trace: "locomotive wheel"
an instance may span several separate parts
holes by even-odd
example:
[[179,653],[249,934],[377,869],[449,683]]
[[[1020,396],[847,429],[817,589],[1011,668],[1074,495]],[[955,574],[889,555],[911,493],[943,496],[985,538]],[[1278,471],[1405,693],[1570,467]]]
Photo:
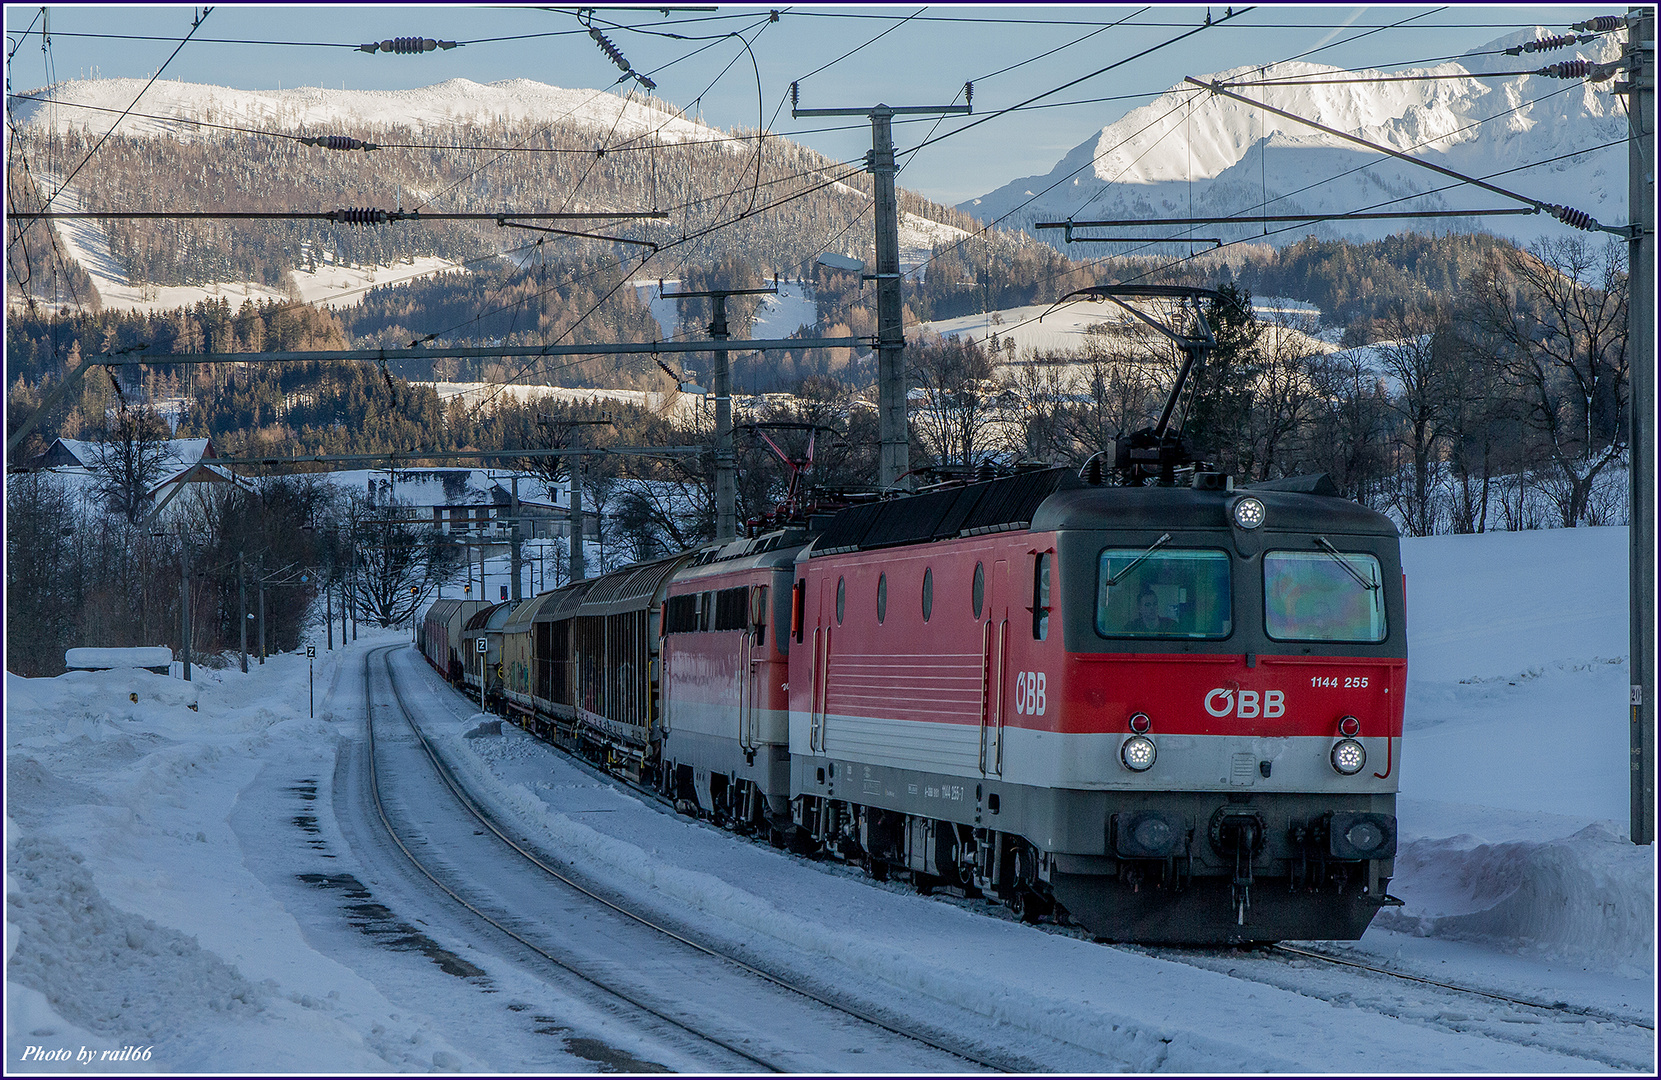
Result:
[[1030,924],[1037,924],[1048,911],[1051,905],[1043,898],[1029,889],[1022,888],[1016,890],[1009,900],[1009,908],[1021,923]]
[[863,867],[869,876],[876,881],[889,881],[890,873],[888,862],[873,856],[868,856],[863,862]]

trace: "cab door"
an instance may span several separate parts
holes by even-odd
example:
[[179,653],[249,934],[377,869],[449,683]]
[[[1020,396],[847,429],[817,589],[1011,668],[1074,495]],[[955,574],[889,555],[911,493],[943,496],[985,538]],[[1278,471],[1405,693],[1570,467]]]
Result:
[[1002,729],[1007,695],[1007,676],[1009,625],[1008,561],[999,559],[992,564],[986,584],[987,602],[982,631],[983,687],[979,754],[981,774],[989,777],[1001,775],[1002,755]]

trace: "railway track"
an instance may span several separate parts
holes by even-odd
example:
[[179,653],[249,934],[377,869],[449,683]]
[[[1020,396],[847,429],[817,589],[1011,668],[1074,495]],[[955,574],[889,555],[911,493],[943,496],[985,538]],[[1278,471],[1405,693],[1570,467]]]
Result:
[[[1251,950],[1180,949],[1142,946],[1115,946],[1152,957],[1211,970],[1242,981],[1261,984],[1428,1027],[1538,1049],[1605,1068],[1652,1072],[1655,1060],[1654,1021],[1599,1008],[1509,994],[1396,970],[1300,945],[1278,944]],[[1322,972],[1312,977],[1310,965],[1318,965]]]
[[746,1063],[746,1071],[800,1072],[805,1068],[801,1060],[761,1052],[728,1034],[712,1031],[713,1024],[684,1007],[668,1008],[665,1003],[605,969],[608,965],[586,962],[549,945],[544,936],[526,932],[520,920],[501,911],[458,883],[417,849],[421,844],[400,836],[382,797],[372,675],[378,660],[392,693],[390,702],[443,785],[480,827],[475,834],[488,834],[559,887],[657,939],[660,948],[697,955],[747,979],[761,983],[862,1026],[882,1044],[900,1040],[950,1056],[935,1063],[935,1070],[961,1071],[974,1066],[997,1072],[1033,1072],[1046,1066],[1021,1057],[968,1047],[878,1014],[875,1010],[829,995],[710,946],[601,893],[522,840],[470,795],[429,739],[406,702],[390,661],[395,646],[368,654],[364,674],[368,719],[370,789],[378,816],[392,841],[419,873],[474,916],[520,944],[630,1008],[695,1037]]

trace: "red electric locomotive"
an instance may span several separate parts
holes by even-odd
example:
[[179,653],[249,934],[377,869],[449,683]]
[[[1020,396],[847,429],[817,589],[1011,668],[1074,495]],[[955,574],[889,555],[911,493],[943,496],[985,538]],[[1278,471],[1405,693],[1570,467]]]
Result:
[[1115,940],[1203,943],[1358,937],[1388,896],[1405,672],[1403,594],[1396,529],[1388,519],[1304,481],[1234,491],[1220,474],[1192,473],[1188,486],[1093,486],[1053,469],[853,509],[838,516],[798,562],[790,674],[790,746],[796,823],[834,848],[882,870],[906,867],[918,880],[992,893],[1030,916],[1056,905],[1096,934]]

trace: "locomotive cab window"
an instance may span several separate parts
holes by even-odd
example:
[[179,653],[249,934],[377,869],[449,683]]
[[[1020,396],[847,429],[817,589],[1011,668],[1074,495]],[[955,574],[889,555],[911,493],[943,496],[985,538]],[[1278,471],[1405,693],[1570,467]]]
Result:
[[1230,561],[1225,551],[1165,549],[1113,548],[1100,554],[1095,628],[1103,637],[1194,638],[1226,638],[1232,631]]
[[1377,559],[1370,554],[1329,551],[1270,551],[1263,556],[1265,612],[1265,629],[1270,637],[1283,640],[1377,642],[1385,640],[1386,630],[1381,570]]
[[1051,554],[1046,553],[1036,556],[1035,565],[1033,612],[1033,638],[1042,641],[1047,639],[1051,598],[1050,576],[1053,559]]

